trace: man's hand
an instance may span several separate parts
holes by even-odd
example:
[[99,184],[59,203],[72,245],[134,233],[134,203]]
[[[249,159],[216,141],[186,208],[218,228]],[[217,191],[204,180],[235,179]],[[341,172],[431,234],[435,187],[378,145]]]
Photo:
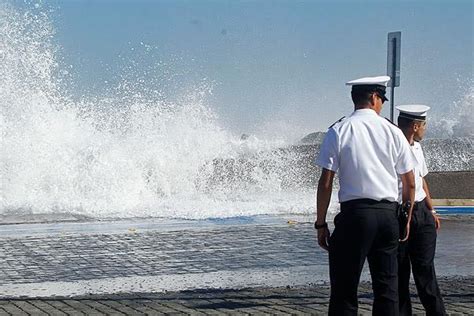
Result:
[[[400,242],[404,242],[408,240],[410,231],[410,222],[408,222],[406,228],[406,234],[404,238],[399,240]],[[400,238],[402,237],[401,235]]]
[[324,227],[317,230],[317,234],[318,242],[319,246],[327,251],[329,251],[329,245],[330,231],[329,231],[328,227]]
[[433,210],[431,212],[434,219],[435,223],[436,230],[439,230],[441,226],[440,219],[437,213]]

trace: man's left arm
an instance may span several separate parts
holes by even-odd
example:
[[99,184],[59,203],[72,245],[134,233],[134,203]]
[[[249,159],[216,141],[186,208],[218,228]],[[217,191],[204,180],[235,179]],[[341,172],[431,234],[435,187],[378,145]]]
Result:
[[426,194],[425,202],[427,207],[430,211],[435,221],[435,226],[437,230],[440,228],[440,220],[436,213],[434,208],[433,205],[428,185],[424,177],[422,178],[423,182],[423,188]]
[[422,182],[423,190],[425,191],[426,195],[425,202],[427,207],[431,213],[433,217],[435,222],[435,226],[437,230],[440,228],[440,220],[435,211],[427,182],[425,178],[428,173],[428,170],[423,151],[421,145],[418,146],[420,146],[421,156],[421,170]]

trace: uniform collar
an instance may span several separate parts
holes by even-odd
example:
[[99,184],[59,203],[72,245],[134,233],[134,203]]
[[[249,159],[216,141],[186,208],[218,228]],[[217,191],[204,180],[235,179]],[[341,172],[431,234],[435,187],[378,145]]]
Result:
[[367,115],[378,115],[374,110],[370,109],[358,109],[352,113],[352,116]]

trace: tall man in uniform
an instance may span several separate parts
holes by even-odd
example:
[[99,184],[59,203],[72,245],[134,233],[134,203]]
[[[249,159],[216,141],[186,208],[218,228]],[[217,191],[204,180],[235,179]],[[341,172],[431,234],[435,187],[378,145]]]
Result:
[[[320,153],[316,162],[322,169],[317,192],[317,219],[315,223],[319,245],[329,251],[329,258],[331,289],[329,315],[357,315],[358,305],[357,291],[361,272],[366,258],[368,258],[374,295],[373,315],[398,315],[398,279],[397,252],[399,241],[399,227],[396,212],[398,204],[398,174],[403,182],[403,200],[413,202],[414,194],[414,182],[413,169],[416,161],[403,134],[400,129],[379,115],[384,102],[387,83],[390,78],[385,76],[356,79],[347,83],[352,89],[351,93],[355,111],[347,118],[339,121],[330,127],[321,146]],[[335,229],[331,236],[326,221],[326,216],[332,191],[333,177],[338,172],[340,185],[339,196],[341,211],[334,219]]]
[[424,178],[428,172],[420,142],[423,138],[426,130],[426,116],[430,107],[423,105],[402,105],[396,107],[400,112],[398,119],[398,125],[406,137],[416,158],[417,163],[414,169],[415,183],[415,200],[410,227],[410,235],[407,241],[400,244],[399,253],[399,306],[400,315],[412,315],[412,309],[409,290],[410,270],[410,265],[412,266],[413,274],[420,300],[424,307],[427,315],[446,315],[445,309],[436,278],[434,263],[437,233],[440,223],[433,206],[427,183]]

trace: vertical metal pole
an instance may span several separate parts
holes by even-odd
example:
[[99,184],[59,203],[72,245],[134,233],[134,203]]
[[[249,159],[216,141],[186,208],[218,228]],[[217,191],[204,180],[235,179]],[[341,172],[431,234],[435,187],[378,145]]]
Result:
[[396,77],[396,62],[397,58],[396,53],[397,51],[396,40],[394,37],[392,40],[393,45],[392,46],[392,64],[391,85],[391,92],[390,105],[391,103],[390,110],[390,119],[394,124],[394,94],[396,82],[395,83]]

